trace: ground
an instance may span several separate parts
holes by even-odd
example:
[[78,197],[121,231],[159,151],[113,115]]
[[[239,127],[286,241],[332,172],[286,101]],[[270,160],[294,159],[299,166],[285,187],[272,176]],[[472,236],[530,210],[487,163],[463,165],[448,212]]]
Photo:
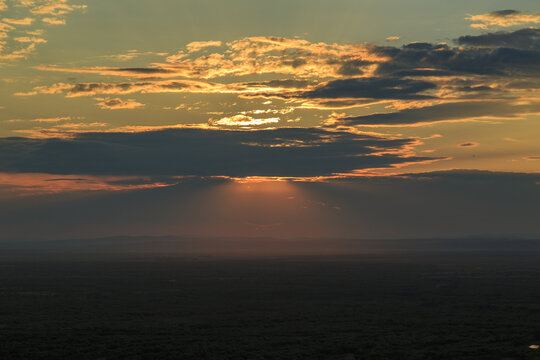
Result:
[[0,262],[0,359],[350,359],[540,359],[540,351],[528,348],[540,341],[540,251],[467,250],[463,251],[414,251],[343,255],[283,256],[231,258],[204,256],[166,256],[90,259],[32,257],[10,259],[5,255]]

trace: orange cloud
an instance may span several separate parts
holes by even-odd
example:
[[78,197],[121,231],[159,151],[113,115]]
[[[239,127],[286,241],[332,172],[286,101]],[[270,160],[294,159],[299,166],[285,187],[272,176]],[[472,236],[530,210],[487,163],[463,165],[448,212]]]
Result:
[[150,177],[90,176],[61,175],[63,176],[39,173],[4,173],[0,172],[0,185],[14,189],[11,196],[32,196],[44,194],[87,191],[120,191],[153,188],[170,186],[180,181],[182,177],[170,177],[169,179],[155,180]]

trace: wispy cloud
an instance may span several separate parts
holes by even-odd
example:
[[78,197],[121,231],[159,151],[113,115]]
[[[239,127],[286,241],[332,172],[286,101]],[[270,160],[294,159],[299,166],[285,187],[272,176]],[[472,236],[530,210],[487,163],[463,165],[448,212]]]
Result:
[[42,38],[32,37],[25,36],[23,37],[16,37],[12,40],[23,43],[45,43],[48,41]]
[[31,120],[32,122],[47,123],[55,123],[63,121],[68,121],[73,119],[73,117],[69,116],[60,116],[62,117],[46,118],[38,118]]
[[527,115],[540,114],[540,103],[518,105],[503,101],[468,101],[466,102],[454,102],[437,104],[420,108],[404,109],[396,112],[376,113],[368,115],[356,116],[347,116],[332,118],[328,123],[332,125],[338,125],[369,126],[373,127],[386,126],[419,126],[432,124],[442,122],[455,122],[489,120],[513,120],[522,118]]
[[66,20],[65,19],[46,17],[45,17],[41,19],[42,22],[49,25],[62,25],[66,24]]
[[[86,9],[86,5],[76,4],[72,4],[72,0],[22,0],[20,1],[0,1],[0,11],[4,11],[12,9],[18,13],[26,13],[18,18],[8,17],[0,19],[0,61],[9,62],[26,58],[36,50],[36,44],[48,42],[47,40],[39,36],[45,35],[43,29],[35,27],[45,25],[60,25],[66,23],[66,16],[72,12]],[[25,35],[32,35],[31,37]]]
[[140,103],[133,99],[129,99],[125,100],[118,98],[97,98],[98,102],[98,106],[102,109],[114,110],[123,109],[135,109],[144,107],[147,105]]
[[[136,50],[128,50],[127,52],[112,55],[108,55],[100,56],[100,58],[113,60],[120,61],[127,61],[135,59],[140,57],[151,56],[159,56],[161,57],[169,55],[163,52],[142,51]],[[52,70],[53,68],[42,67],[46,70],[48,69]]]
[[29,17],[25,17],[27,18],[17,19],[5,18],[1,19],[2,22],[13,25],[30,25],[33,23],[34,19]]
[[189,53],[201,51],[203,49],[211,47],[218,47],[222,46],[222,42],[220,41],[196,41],[198,42],[193,42],[189,43],[186,47]]
[[466,19],[475,23],[470,25],[472,28],[487,29],[490,27],[508,27],[527,24],[536,24],[540,23],[540,13],[530,14],[515,10],[501,10],[488,13],[467,16]]

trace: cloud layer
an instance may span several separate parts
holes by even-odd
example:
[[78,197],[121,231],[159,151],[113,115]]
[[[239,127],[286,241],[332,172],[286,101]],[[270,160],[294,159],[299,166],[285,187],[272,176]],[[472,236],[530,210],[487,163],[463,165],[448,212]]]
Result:
[[350,172],[359,169],[393,167],[401,164],[437,160],[434,158],[413,156],[410,151],[417,141],[410,139],[391,139],[345,132],[333,132],[320,129],[294,128],[281,128],[274,130],[246,131],[230,131],[195,129],[176,129],[136,133],[79,133],[68,139],[52,138],[45,139],[5,138],[0,140],[0,172],[42,173],[59,174],[186,176],[232,176],[311,177]]

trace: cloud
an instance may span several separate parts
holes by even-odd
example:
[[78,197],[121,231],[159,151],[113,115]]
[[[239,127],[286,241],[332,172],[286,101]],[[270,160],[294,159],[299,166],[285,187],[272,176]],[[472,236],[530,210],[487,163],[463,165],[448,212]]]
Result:
[[233,75],[240,76],[252,74],[293,74],[298,77],[323,77],[327,76],[336,77],[349,76],[353,71],[356,75],[368,72],[375,62],[380,61],[380,57],[369,53],[369,47],[361,45],[343,45],[319,43],[315,44],[301,39],[292,39],[277,37],[250,37],[227,43],[223,52],[202,56],[195,59],[171,56],[167,60],[167,66],[184,75],[192,77],[213,78]]
[[[64,175],[60,177],[48,174],[0,173],[0,198],[17,198],[34,196],[48,194],[55,194],[75,192],[98,191],[119,191],[139,189],[146,189],[177,184],[182,179],[175,177],[132,177],[82,176]],[[12,194],[4,194],[2,189],[9,188]]]
[[81,122],[79,123],[65,123],[57,125],[56,126],[57,129],[63,129],[76,130],[85,129],[98,128],[107,126],[107,124],[105,123],[100,122],[86,123]]
[[41,19],[43,23],[50,25],[62,25],[66,24],[66,20],[57,18],[46,17]]
[[[229,76],[237,76],[271,74],[293,75],[298,78],[307,78],[316,77],[325,78],[332,77],[341,78],[371,73],[378,62],[385,61],[383,57],[370,51],[370,47],[363,45],[345,45],[318,43],[312,43],[305,40],[274,37],[249,37],[224,44],[218,41],[196,42],[188,44],[186,49],[167,57],[164,62],[156,62],[145,68],[66,68],[40,67],[43,70],[90,73],[105,75],[130,76],[181,77],[195,79],[213,79]],[[223,47],[220,51],[199,56],[198,51],[205,48],[219,46]]]
[[[538,74],[537,64],[540,57],[537,51],[525,51],[537,49],[537,34],[535,30],[524,31],[513,33],[513,37],[520,37],[519,47],[508,42],[500,46],[488,48],[453,48],[446,44],[410,43],[401,47],[366,45],[355,44],[351,45],[312,43],[305,40],[268,37],[254,37],[237,40],[226,44],[218,52],[196,57],[181,50],[182,57],[169,56],[166,62],[156,62],[147,67],[129,68],[118,67],[62,68],[41,65],[40,70],[82,73],[93,73],[106,76],[143,77],[180,77],[194,79],[215,79],[227,76],[232,77],[269,74],[290,76],[297,80],[347,79],[380,76],[446,76],[462,74],[505,74],[514,76],[519,71],[525,74]],[[459,39],[464,46],[474,41],[473,37],[463,37]]]
[[220,41],[199,41],[195,42],[192,42],[186,45],[187,50],[191,53],[200,51],[203,49],[210,47],[218,47],[222,46],[222,42]]
[[55,123],[63,121],[68,121],[73,119],[73,117],[69,116],[60,116],[62,117],[48,118],[38,118],[31,120],[32,122],[49,123]]
[[16,96],[31,96],[39,94],[64,94],[68,97],[90,96],[104,94],[111,95],[115,94],[150,93],[197,93],[214,94],[218,93],[229,94],[248,94],[253,95],[259,93],[279,93],[284,94],[297,92],[302,85],[307,83],[305,82],[292,80],[276,80],[268,81],[226,84],[193,80],[147,80],[143,81],[114,83],[79,83],[75,84],[59,83],[48,86],[40,86],[34,87],[32,91],[27,92],[15,93]]
[[485,29],[492,26],[505,27],[527,24],[533,24],[540,23],[540,13],[534,14],[529,14],[515,10],[501,10],[488,13],[473,15],[469,15],[466,19],[476,23],[470,25],[472,28]]
[[97,105],[101,107],[101,109],[115,110],[120,109],[135,109],[147,106],[146,105],[138,102],[136,100],[132,99],[123,100],[119,98],[99,98],[96,100],[101,101]]
[[[457,39],[458,46],[420,42],[409,43],[399,47],[370,45],[313,43],[306,40],[274,37],[251,37],[221,44],[220,48],[201,54],[184,49],[163,61],[140,67],[95,67],[69,68],[53,66],[39,66],[39,70],[124,77],[129,79],[115,82],[58,83],[46,86],[37,86],[32,90],[14,95],[63,94],[68,97],[159,93],[236,94],[244,102],[246,98],[279,99],[295,109],[316,109],[321,110],[346,109],[376,105],[404,111],[368,115],[361,117],[345,115],[337,122],[362,125],[416,125],[489,118],[519,118],[540,101],[538,97],[540,68],[539,30],[531,28],[508,32],[499,32],[473,36],[464,36]],[[217,42],[203,43],[195,42],[189,49],[206,49],[206,45],[217,45]],[[496,99],[498,114],[488,109]]]
[[104,94],[116,94],[149,93],[184,92],[203,93],[216,93],[225,89],[223,85],[187,80],[178,80],[174,81],[147,81],[133,82],[111,83],[81,83],[75,84],[59,83],[48,86],[43,86],[35,87],[31,92],[14,94],[20,96],[29,96],[39,94],[56,94],[65,93],[67,97],[90,96]]
[[1,19],[2,22],[13,25],[31,25],[35,19],[28,17],[25,18],[19,19],[15,19],[5,18]]
[[400,39],[400,37],[398,36],[390,36],[386,38],[386,41],[396,41]]
[[17,37],[12,40],[17,41],[23,43],[45,43],[48,41],[44,39],[43,38],[31,37]]
[[235,127],[250,128],[248,127],[262,126],[277,125],[280,121],[280,117],[266,118],[253,118],[252,116],[241,114],[232,116],[228,117],[224,117],[218,120],[209,120],[210,125],[217,126]]
[[[30,43],[30,44],[16,50],[11,50],[13,51],[5,53],[7,52],[0,53],[0,60],[6,60],[10,61],[14,60],[23,59],[27,57],[27,56],[35,51],[36,45],[35,43]],[[2,50],[1,46],[0,50]]]
[[462,147],[466,148],[473,147],[477,147],[479,144],[475,142],[464,142],[466,143],[462,143],[458,144],[458,147]]
[[336,80],[325,83],[310,91],[304,92],[298,96],[302,98],[315,99],[405,99],[411,100],[426,99],[433,97],[423,93],[436,88],[436,84],[427,81],[402,79],[386,77],[384,78],[366,78],[352,79]]
[[[143,51],[135,50],[128,50],[127,52],[119,54],[109,55],[100,56],[99,58],[108,59],[119,61],[126,61],[134,59],[138,57],[149,56],[166,56],[169,54],[162,52]],[[41,67],[41,69],[46,70],[55,70],[51,67]]]
[[[488,48],[468,47],[452,48],[446,44],[410,43],[401,48],[389,47],[380,47],[375,50],[389,57],[388,61],[380,63],[376,71],[377,76],[415,76],[411,71],[424,71],[416,76],[485,75],[510,76],[531,76],[539,74],[540,70],[537,65],[540,60],[540,52],[516,48],[500,47]],[[533,46],[522,44],[522,47],[527,48]],[[442,74],[436,73],[442,71]]]
[[45,15],[57,17],[64,16],[74,11],[79,10],[83,10],[88,7],[85,5],[80,5],[70,4],[71,1],[67,0],[48,0],[44,1],[36,0],[25,0],[22,4],[30,8],[30,13],[38,15]]
[[[71,4],[71,0],[23,0],[19,1],[0,1],[0,11],[13,10],[13,13],[22,14],[20,18],[4,18],[0,20],[0,62],[10,62],[26,58],[36,50],[36,44],[43,43],[47,43],[46,39],[37,36],[42,36],[44,33],[43,29],[38,29],[34,28],[26,31],[21,31],[19,27],[31,27],[38,19],[38,26],[43,23],[53,25],[58,25],[66,23],[65,17],[72,12],[86,9],[86,5],[79,5]],[[31,36],[20,36],[21,32]]]
[[72,133],[69,138],[30,139],[26,138],[4,138],[0,140],[0,172],[31,172],[55,174],[76,174],[137,176],[189,176],[230,176],[234,177],[257,176],[288,177],[310,177],[349,172],[358,169],[391,167],[403,164],[436,160],[437,158],[415,156],[411,151],[418,141],[411,139],[390,139],[382,137],[310,128],[281,128],[273,130],[245,131],[227,131],[185,128],[135,133]]
[[[177,77],[177,74],[170,70],[157,67],[139,68],[122,68],[102,67],[80,68],[64,68],[53,66],[36,66],[38,70],[73,73],[96,74],[104,76],[117,76],[149,78],[164,77]],[[116,55],[115,58],[125,56],[130,57],[130,52],[126,55]],[[129,58],[123,58],[123,60],[127,60]]]
[[429,81],[391,77],[366,77],[359,78],[332,80],[308,87],[304,90],[300,89],[295,91],[246,91],[240,95],[247,98],[252,97],[275,98],[301,103],[300,108],[313,109],[338,109],[372,105],[377,103],[400,100],[413,101],[435,99],[436,97],[434,92],[438,85]]
[[469,121],[487,119],[517,119],[528,114],[536,114],[540,113],[540,103],[524,105],[517,105],[501,101],[470,101],[466,102],[457,102],[437,104],[432,106],[427,106],[419,108],[406,109],[395,112],[385,113],[377,113],[368,115],[343,117],[336,119],[337,124],[343,124],[361,126],[408,126],[432,124],[437,122],[460,121]]
[[528,28],[510,32],[498,32],[485,34],[474,36],[462,36],[457,39],[457,41],[460,45],[464,45],[484,47],[494,47],[515,48],[529,50],[540,50],[540,29],[536,28]]

